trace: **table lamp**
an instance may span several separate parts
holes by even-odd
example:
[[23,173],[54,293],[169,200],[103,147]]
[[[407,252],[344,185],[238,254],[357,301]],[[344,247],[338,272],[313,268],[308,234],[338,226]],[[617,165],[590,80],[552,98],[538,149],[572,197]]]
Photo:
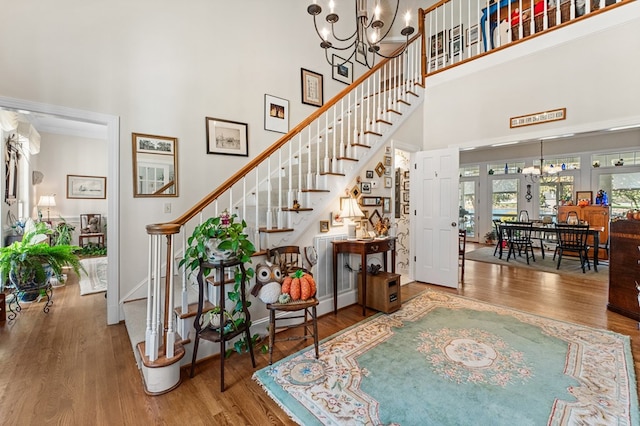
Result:
[[50,207],[54,207],[56,206],[55,199],[55,194],[50,194],[52,195],[44,195],[40,196],[38,204],[38,207],[46,207],[47,209],[47,222],[50,222]]
[[347,238],[352,240],[356,240],[356,226],[352,219],[364,217],[364,214],[359,207],[356,198],[349,197],[348,199],[344,201],[343,208],[340,215],[345,221],[345,225],[347,226]]

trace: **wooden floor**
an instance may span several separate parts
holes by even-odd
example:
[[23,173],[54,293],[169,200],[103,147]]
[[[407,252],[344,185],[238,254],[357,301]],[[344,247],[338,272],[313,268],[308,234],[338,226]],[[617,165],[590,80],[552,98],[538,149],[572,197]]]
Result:
[[[55,289],[54,304],[47,315],[41,311],[42,304],[31,304],[11,323],[0,323],[0,425],[135,425],[148,424],[267,425],[294,424],[251,378],[253,371],[248,355],[233,354],[226,364],[226,392],[219,393],[219,364],[216,358],[202,362],[196,369],[196,376],[190,380],[186,369],[182,369],[182,383],[176,390],[164,395],[152,397],[145,394],[124,324],[106,326],[106,300],[103,293],[80,296],[76,277],[71,277],[66,286]],[[403,300],[427,288],[433,288],[558,319],[611,330],[631,336],[636,376],[640,375],[640,334],[635,321],[606,310],[608,285],[506,266],[467,261],[464,286],[459,290],[414,283],[402,287]],[[319,320],[319,337],[324,338],[362,319],[360,306],[352,306],[340,310],[337,316],[328,313]],[[303,348],[303,342],[279,342],[273,359],[280,359],[284,354]],[[268,355],[256,351],[258,369],[267,366]]]

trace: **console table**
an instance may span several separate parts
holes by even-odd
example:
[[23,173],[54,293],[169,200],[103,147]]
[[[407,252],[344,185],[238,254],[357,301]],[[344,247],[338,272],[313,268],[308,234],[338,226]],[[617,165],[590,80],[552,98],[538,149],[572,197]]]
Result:
[[[396,237],[389,237],[385,239],[361,240],[337,240],[332,242],[333,246],[333,285],[334,313],[337,313],[337,308],[338,296],[337,291],[338,285],[337,281],[338,261],[338,254],[343,253],[360,254],[363,274],[362,283],[363,300],[366,301],[367,287],[367,264],[366,259],[368,254],[384,253],[383,258],[383,268],[387,272],[387,254],[391,252],[391,272],[395,274],[395,249]],[[363,303],[363,310],[362,314],[366,316],[366,303]]]

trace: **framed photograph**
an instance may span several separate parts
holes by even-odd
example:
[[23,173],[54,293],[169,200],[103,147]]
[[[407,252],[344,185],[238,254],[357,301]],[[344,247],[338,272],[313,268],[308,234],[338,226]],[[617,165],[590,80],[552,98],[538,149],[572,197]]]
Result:
[[430,69],[439,69],[445,66],[447,59],[448,58],[443,55],[436,58],[431,59],[430,64]]
[[382,200],[382,210],[383,214],[391,213],[391,198],[389,197],[383,197]]
[[402,205],[403,209],[402,210],[404,215],[410,214],[409,204],[404,204]]
[[360,205],[365,206],[380,206],[381,204],[381,197],[367,196],[362,196],[360,199]]
[[462,37],[458,37],[451,39],[450,46],[450,53],[451,57],[454,57],[460,55],[463,49],[462,44]]
[[351,84],[353,81],[353,63],[338,56],[334,54],[332,57],[332,78],[336,80],[345,84]]
[[592,200],[593,195],[592,191],[576,191],[576,206],[580,200],[588,200],[589,204],[592,204],[593,200],[593,198]]
[[175,151],[175,146],[177,138],[175,138],[133,133],[135,144],[136,153],[143,153],[165,155],[174,155]]
[[375,226],[382,218],[380,214],[377,209],[374,209],[374,210],[369,218],[369,223],[370,221],[371,225],[375,227]]
[[264,116],[265,114],[264,123],[265,130],[283,133],[287,133],[289,130],[289,101],[281,98],[276,97],[271,95],[265,94]]
[[462,29],[463,27],[461,23],[460,25],[458,25],[449,30],[449,37],[451,40],[455,38],[463,36],[462,35]]
[[384,187],[387,188],[391,188],[392,186],[392,178],[390,177],[385,177],[384,182]]
[[73,175],[67,175],[67,199],[106,199],[106,177]]
[[385,153],[386,155],[390,155],[391,153],[391,146],[387,146],[389,145],[385,146]]
[[210,117],[206,117],[207,154],[236,155],[234,156],[248,156],[248,124],[244,123],[214,118]]
[[384,173],[386,168],[385,167],[382,163],[383,162],[379,162],[376,167],[375,170],[379,177],[381,177]]
[[363,220],[368,221],[369,215],[369,211],[364,209],[361,209],[361,211],[362,211],[364,215],[362,219]]
[[319,224],[320,230],[321,233],[325,233],[329,232],[329,221],[327,220],[321,220]]
[[319,107],[323,105],[323,75],[303,68],[301,68],[302,103]]
[[371,183],[369,182],[361,182],[361,186],[360,189],[362,194],[370,194],[371,192]]
[[409,191],[410,187],[410,181],[406,180],[403,183],[403,190],[408,191]]
[[446,34],[444,30],[431,36],[430,53],[430,58],[435,58],[444,55],[445,51],[446,39]]
[[331,212],[330,214],[331,226],[335,227],[344,225],[344,221],[342,217],[340,215],[341,212]]
[[466,45],[469,46],[475,44],[476,44],[481,41],[482,41],[482,34],[480,30],[478,25],[477,24],[472,26],[466,30]]
[[403,175],[404,179],[409,179],[410,174],[408,170],[407,170],[405,171],[404,171]]
[[384,175],[387,176],[391,176],[392,169],[390,167],[386,167],[388,168],[385,168]]
[[359,185],[356,184],[351,190],[350,193],[353,197],[357,199],[361,194],[361,190]]
[[410,201],[409,196],[409,192],[403,192],[403,200],[401,201],[408,203]]
[[374,174],[373,170],[367,170],[366,173],[366,178],[369,179],[373,179],[374,175],[373,172]]

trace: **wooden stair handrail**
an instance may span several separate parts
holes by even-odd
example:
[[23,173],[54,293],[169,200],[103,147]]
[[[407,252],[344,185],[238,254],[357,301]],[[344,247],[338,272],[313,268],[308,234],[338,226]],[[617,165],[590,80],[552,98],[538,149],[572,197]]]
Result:
[[[305,119],[290,131],[253,159],[214,190],[208,194],[182,215],[173,221],[164,223],[146,225],[147,234],[169,234],[178,233],[181,227],[194,217],[206,207],[222,195],[236,183],[240,180],[299,133],[301,132],[316,119],[326,112],[341,99],[357,87],[391,59],[384,59],[335,96],[312,114]],[[408,44],[412,43],[422,35],[418,33],[410,39]],[[389,56],[397,54],[402,48],[401,46]]]

